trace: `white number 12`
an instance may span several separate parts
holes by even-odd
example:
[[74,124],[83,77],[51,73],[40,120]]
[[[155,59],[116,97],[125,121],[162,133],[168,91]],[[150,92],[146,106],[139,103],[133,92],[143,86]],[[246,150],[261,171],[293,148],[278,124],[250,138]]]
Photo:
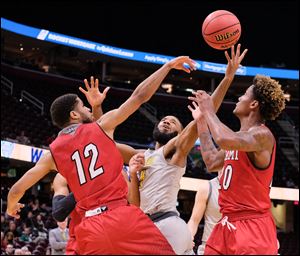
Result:
[[[93,144],[89,143],[84,149],[84,157],[87,158],[91,156],[91,158],[88,169],[89,169],[89,173],[90,177],[91,180],[100,175],[104,172],[104,170],[102,166],[96,169],[95,168],[96,163],[99,155],[97,147]],[[80,185],[82,185],[86,183],[86,178],[79,152],[77,149],[72,155],[71,159],[75,162],[78,175],[79,179]]]

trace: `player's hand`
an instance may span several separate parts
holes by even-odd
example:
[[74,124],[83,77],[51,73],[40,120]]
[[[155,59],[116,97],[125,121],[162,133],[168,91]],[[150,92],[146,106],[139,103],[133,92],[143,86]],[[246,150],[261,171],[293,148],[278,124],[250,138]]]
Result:
[[241,65],[240,64],[245,56],[248,50],[249,49],[245,49],[241,55],[240,52],[241,44],[238,44],[235,52],[234,46],[235,45],[231,46],[231,59],[227,51],[225,51],[225,56],[228,62],[225,74],[225,76],[231,79],[233,79],[234,76],[237,70]]
[[132,175],[132,173],[136,173],[141,170],[144,166],[145,164],[145,160],[144,153],[139,153],[137,154],[136,154],[130,159],[129,164],[129,171]]
[[17,219],[21,218],[20,217],[19,213],[21,210],[25,205],[20,203],[17,203],[17,204],[10,208],[7,208],[7,211],[6,211],[8,215]]
[[[192,105],[194,106],[188,105],[188,109],[190,110],[195,121],[201,121],[204,117],[198,105],[195,101],[192,101]],[[196,94],[196,92],[193,92],[193,94]]]
[[94,82],[94,78],[92,75],[90,79],[90,85],[87,80],[88,79],[84,79],[84,83],[87,90],[86,90],[81,87],[79,87],[79,89],[86,97],[91,107],[96,107],[101,105],[106,97],[107,93],[110,88],[111,87],[106,87],[102,94],[99,90],[99,81],[97,78]]
[[171,69],[173,68],[178,70],[182,70],[188,73],[189,73],[194,70],[196,70],[196,62],[187,56],[180,56],[171,60],[167,63],[165,64],[168,65]]
[[193,93],[195,97],[188,97],[188,99],[196,102],[197,103],[200,110],[203,115],[207,113],[214,113],[214,107],[213,102],[210,95],[206,93],[206,92],[202,90],[198,90],[197,92]]

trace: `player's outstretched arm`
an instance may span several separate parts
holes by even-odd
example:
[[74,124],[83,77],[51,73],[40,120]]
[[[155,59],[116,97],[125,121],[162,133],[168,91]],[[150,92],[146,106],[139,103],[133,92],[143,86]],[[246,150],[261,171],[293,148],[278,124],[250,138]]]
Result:
[[40,180],[47,174],[51,171],[56,169],[54,161],[50,152],[42,156],[35,166],[26,172],[11,188],[8,194],[7,201],[7,214],[13,217],[18,218],[20,217],[19,213],[23,205],[18,202],[23,196],[26,191]]
[[[117,126],[123,122],[132,114],[144,103],[148,101],[153,95],[159,87],[161,83],[171,69],[175,69],[182,70],[189,73],[193,70],[196,69],[194,61],[187,56],[181,56],[176,58],[175,58],[165,64],[158,70],[141,83],[139,85],[134,91],[130,97],[117,109],[108,112],[102,116],[98,122],[103,129],[112,137],[112,133]],[[189,69],[185,67],[185,63],[189,65]]]
[[249,49],[245,49],[242,53],[240,52],[241,46],[242,45],[238,44],[235,52],[234,45],[231,48],[231,58],[229,55],[227,51],[225,51],[225,56],[227,60],[227,66],[224,78],[223,79],[215,90],[211,96],[214,104],[215,112],[217,112],[225,96],[225,95],[233,80],[236,72],[238,69],[248,50]]

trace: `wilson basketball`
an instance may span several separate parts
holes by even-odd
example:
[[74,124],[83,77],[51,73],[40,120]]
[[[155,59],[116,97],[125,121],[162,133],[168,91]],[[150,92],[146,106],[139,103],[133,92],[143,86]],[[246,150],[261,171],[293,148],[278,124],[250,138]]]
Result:
[[202,25],[202,33],[203,37],[207,44],[215,49],[222,50],[228,49],[233,45],[237,43],[241,35],[241,26],[239,21],[237,17],[232,13],[228,11],[224,10],[217,10],[208,15],[204,21]]

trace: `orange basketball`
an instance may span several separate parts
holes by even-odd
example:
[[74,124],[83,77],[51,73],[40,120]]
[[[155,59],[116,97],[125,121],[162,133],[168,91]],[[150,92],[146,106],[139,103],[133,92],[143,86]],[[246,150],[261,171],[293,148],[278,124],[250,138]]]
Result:
[[203,37],[207,44],[215,49],[222,50],[228,49],[238,41],[241,35],[241,26],[239,21],[237,17],[232,13],[228,11],[224,10],[217,10],[208,15],[204,21],[202,25],[202,33]]

